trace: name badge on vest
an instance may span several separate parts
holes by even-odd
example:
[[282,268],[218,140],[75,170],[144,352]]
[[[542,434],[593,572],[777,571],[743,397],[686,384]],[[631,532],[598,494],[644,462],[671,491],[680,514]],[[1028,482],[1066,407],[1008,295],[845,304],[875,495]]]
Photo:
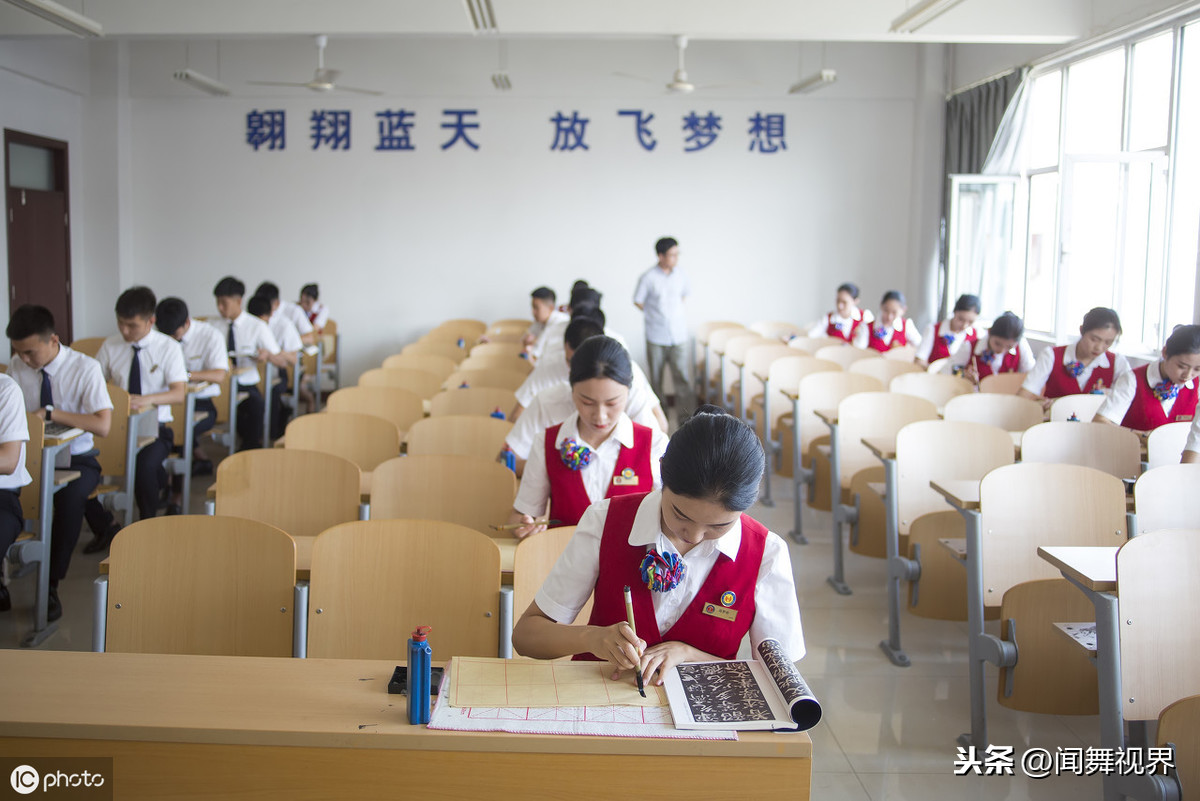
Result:
[[1191,422],[1195,415],[1176,415],[1174,419],[1177,422]]
[[639,482],[639,478],[631,468],[624,468],[619,475],[613,475],[612,484],[616,486],[636,486]]

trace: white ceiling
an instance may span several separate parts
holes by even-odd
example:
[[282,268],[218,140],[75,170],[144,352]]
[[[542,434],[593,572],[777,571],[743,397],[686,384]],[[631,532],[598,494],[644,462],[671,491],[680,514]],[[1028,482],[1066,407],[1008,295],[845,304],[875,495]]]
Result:
[[[491,0],[499,33],[503,37],[598,38],[646,38],[686,34],[699,40],[827,41],[842,42],[1063,43],[1097,34],[1175,4],[1167,0],[966,0],[914,34],[889,34],[891,21],[917,0],[590,0]],[[63,5],[101,23],[108,38],[258,38],[323,33],[341,37],[476,37],[465,0],[74,0],[58,0]],[[0,37],[61,35],[61,29],[0,1]]]

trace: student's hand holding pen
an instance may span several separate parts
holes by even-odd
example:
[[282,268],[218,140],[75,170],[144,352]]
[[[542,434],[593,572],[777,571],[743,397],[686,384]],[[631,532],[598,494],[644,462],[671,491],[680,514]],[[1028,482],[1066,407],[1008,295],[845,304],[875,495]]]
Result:
[[646,642],[638,637],[626,622],[622,622],[606,627],[592,627],[588,630],[592,636],[592,642],[589,651],[597,657],[610,663],[614,666],[610,679],[617,680],[622,671],[638,669],[641,663],[641,655],[647,648]]
[[515,527],[509,529],[511,534],[516,538],[521,539],[530,535],[545,531],[547,527],[544,521],[539,522],[529,515],[520,513],[514,510],[508,520],[508,524]]

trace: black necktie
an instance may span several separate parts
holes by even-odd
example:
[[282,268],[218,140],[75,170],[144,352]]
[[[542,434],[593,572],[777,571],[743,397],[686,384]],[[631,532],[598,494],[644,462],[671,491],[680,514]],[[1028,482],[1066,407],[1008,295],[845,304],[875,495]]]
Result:
[[140,347],[136,345],[132,346],[133,354],[128,379],[127,390],[130,395],[141,395],[142,391],[141,372],[139,358]]
[[236,352],[233,320],[229,321],[229,327],[227,337],[227,351],[232,354]]
[[53,405],[53,397],[49,374],[42,368],[41,390],[40,393],[40,405],[44,408]]

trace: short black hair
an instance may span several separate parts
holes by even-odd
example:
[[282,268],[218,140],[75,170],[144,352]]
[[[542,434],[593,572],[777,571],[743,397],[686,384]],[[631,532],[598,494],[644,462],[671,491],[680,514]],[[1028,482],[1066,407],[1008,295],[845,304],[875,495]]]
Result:
[[581,289],[588,288],[589,285],[587,281],[582,279],[578,279],[573,283],[571,291],[573,293]]
[[576,317],[567,325],[564,335],[564,344],[573,351],[577,350],[584,341],[595,336],[603,336],[604,332],[603,325],[592,318],[586,315]]
[[1095,307],[1088,311],[1084,316],[1081,326],[1081,334],[1093,330],[1113,327],[1118,335],[1123,334],[1119,316],[1115,310],[1105,307]]
[[632,367],[628,352],[621,344],[614,339],[604,336],[594,336],[583,341],[575,351],[570,364],[569,381],[571,385],[596,378],[608,378],[627,387],[631,387],[633,378]]
[[141,318],[149,318],[154,316],[157,301],[154,292],[146,286],[135,286],[124,291],[119,297],[116,303],[115,310],[117,316],[122,319]]
[[1164,344],[1164,356],[1168,358],[1175,355],[1200,353],[1200,325],[1181,325],[1176,327]]
[[661,476],[664,487],[679,495],[717,503],[729,511],[742,512],[756,501],[765,466],[765,453],[753,429],[721,408],[703,404],[672,436],[661,462]]
[[973,311],[978,315],[981,311],[981,302],[978,296],[971,294],[962,294],[956,301],[952,312],[967,311]]
[[303,286],[300,291],[301,297],[309,297],[314,301],[319,299],[319,289],[317,283],[310,283]]
[[656,254],[660,256],[665,254],[673,247],[677,247],[678,243],[677,240],[671,237],[665,237],[658,239],[655,245]]
[[1024,327],[1021,318],[1011,311],[1006,311],[994,321],[989,330],[989,336],[996,336],[1004,339],[1019,340],[1023,334]]
[[859,287],[853,283],[847,282],[838,286],[835,294],[845,292],[849,294],[853,299],[857,300],[860,294]]
[[262,282],[256,289],[254,294],[266,297],[270,301],[275,301],[280,299],[280,291],[278,286],[271,282]]
[[226,276],[219,281],[214,288],[213,293],[215,297],[244,297],[245,293],[245,284],[236,278],[231,276]]
[[177,297],[168,297],[159,302],[156,311],[156,328],[161,332],[169,336],[173,336],[175,332],[187,322],[189,315],[189,311],[185,301]]
[[883,296],[881,302],[881,306],[890,301],[896,301],[902,306],[907,307],[907,303],[904,294],[898,290],[889,290]]
[[542,286],[535,289],[531,294],[531,298],[539,300],[548,301],[553,305],[556,301],[556,293],[552,289]]
[[580,304],[589,303],[599,307],[601,303],[602,296],[600,292],[589,286],[584,286],[572,291],[569,305],[573,309]]
[[260,317],[271,314],[271,301],[267,296],[256,294],[247,301],[246,308],[247,313],[256,317]]
[[56,333],[54,317],[48,308],[39,305],[23,304],[13,313],[6,330],[6,336],[11,340],[21,340],[36,335],[47,341]]

